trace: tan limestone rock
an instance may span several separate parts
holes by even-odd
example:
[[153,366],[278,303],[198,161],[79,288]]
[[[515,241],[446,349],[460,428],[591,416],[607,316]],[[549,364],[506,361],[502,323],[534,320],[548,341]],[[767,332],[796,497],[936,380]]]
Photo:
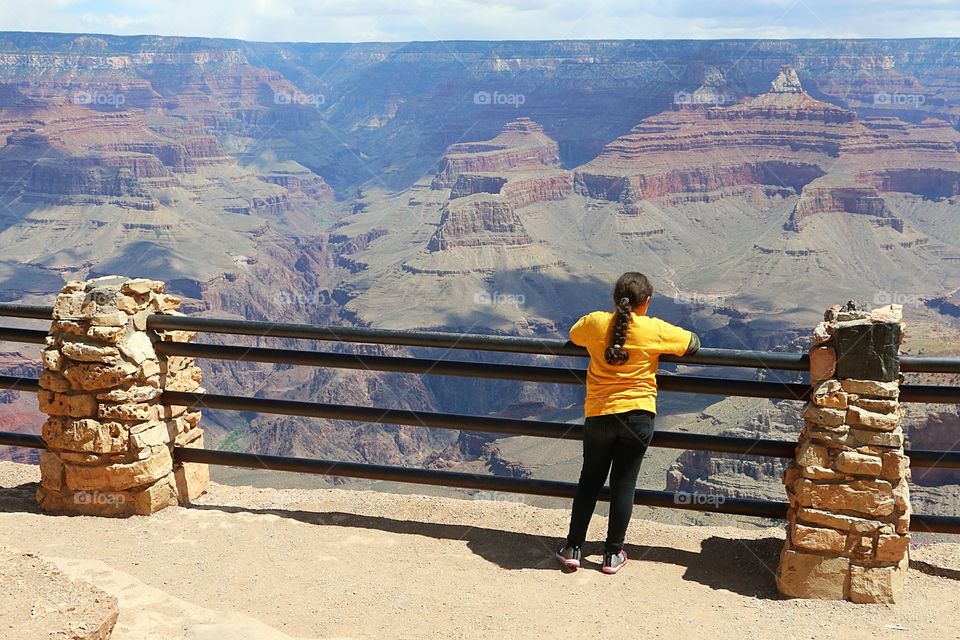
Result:
[[59,393],[64,393],[70,389],[70,384],[64,376],[56,372],[49,369],[45,369],[41,371],[39,378],[39,387]]
[[157,455],[130,463],[115,464],[102,467],[89,467],[73,465],[65,465],[67,487],[73,490],[95,490],[107,488],[115,490],[123,490],[141,486],[154,482],[171,472],[173,462],[168,449],[163,447]]
[[41,472],[41,486],[47,489],[55,491],[62,491],[64,487],[64,468],[62,462],[55,453],[45,450],[41,450],[39,456],[39,460]]
[[879,562],[893,562],[898,563],[903,559],[909,550],[910,535],[880,535],[878,538],[876,552],[876,560]]
[[89,363],[66,366],[63,371],[64,375],[74,388],[89,391],[97,391],[119,386],[129,380],[138,370],[136,366],[130,363],[122,361],[116,364]]
[[97,393],[95,397],[99,400],[104,401],[117,403],[146,402],[159,397],[161,392],[158,388],[146,385],[132,385],[128,387],[116,388],[105,392]]
[[139,515],[149,515],[169,506],[174,506],[178,504],[177,492],[172,472],[147,487],[131,492],[132,506],[132,513]]
[[806,441],[798,446],[795,461],[797,465],[801,467],[818,465],[825,467],[829,465],[830,461],[829,450],[825,446],[814,443],[810,441]]
[[794,546],[800,549],[823,552],[842,553],[845,548],[847,537],[845,533],[832,529],[795,524],[791,533],[791,539]]
[[903,446],[904,438],[902,431],[899,430],[890,432],[876,431],[869,429],[850,428],[848,433],[849,439],[853,447],[872,446],[880,447],[899,448]]
[[141,422],[156,420],[159,417],[157,408],[155,404],[150,402],[142,403],[126,403],[122,404],[102,403],[99,405],[98,414],[99,418],[106,420],[119,420]]
[[67,293],[62,293],[57,296],[54,306],[52,317],[57,320],[64,319],[74,319],[82,317],[82,309],[86,295],[83,291],[74,291]]
[[796,517],[799,522],[846,531],[855,531],[859,533],[870,533],[887,528],[890,532],[894,531],[891,526],[872,519],[862,518],[816,509],[804,507],[800,507],[796,513]]
[[65,417],[50,417],[44,422],[42,430],[43,440],[54,450],[101,454],[112,454],[124,452],[126,446],[126,430],[123,425],[113,422],[102,422],[92,419],[72,419]]
[[98,346],[89,344],[82,342],[69,341],[62,344],[61,353],[66,357],[74,361],[112,364],[118,361],[120,353],[116,347],[110,346]]
[[137,331],[130,334],[118,345],[119,351],[133,362],[138,365],[142,364],[145,360],[156,360],[157,356],[154,350],[153,345],[148,335],[144,332]]
[[835,484],[822,484],[813,482],[807,479],[798,480],[795,487],[799,504],[816,509],[840,511],[850,511],[873,516],[887,516],[893,514],[895,505],[892,484],[882,480],[865,480],[859,479],[849,483]]
[[835,464],[836,469],[845,473],[874,476],[879,476],[883,467],[883,463],[880,457],[863,454],[851,451],[845,451],[838,453]]
[[899,395],[899,385],[896,381],[890,382],[884,382],[863,380],[843,379],[841,383],[842,388],[849,393],[855,394],[862,397],[870,397],[884,399],[896,399]]
[[162,281],[153,280],[144,278],[139,278],[135,279],[131,279],[121,285],[121,292],[133,295],[147,295],[152,292],[157,293],[163,293],[165,285]]
[[866,409],[861,406],[850,406],[847,412],[847,424],[854,426],[859,426],[882,431],[891,431],[900,426],[901,420],[901,416],[899,412],[886,414],[873,412]]
[[48,370],[58,372],[62,370],[63,359],[59,349],[52,347],[48,347],[42,350],[41,355],[44,367]]
[[842,557],[829,557],[792,550],[784,550],[781,554],[779,569],[775,579],[778,589],[785,597],[823,599],[844,599],[846,595],[849,566],[849,560]]
[[897,400],[884,399],[864,398],[858,397],[850,403],[869,411],[884,414],[897,412],[901,406]]
[[92,325],[99,326],[124,327],[128,321],[129,317],[124,311],[117,311],[91,316],[89,320]]
[[810,424],[826,427],[836,427],[844,424],[847,416],[847,411],[840,409],[834,409],[816,406],[815,404],[808,403],[804,410],[803,415],[804,419]]
[[113,344],[117,344],[125,335],[125,327],[117,326],[90,326],[87,330],[85,335],[89,338]]
[[881,455],[882,465],[882,470],[879,477],[889,481],[897,481],[901,479],[905,479],[909,481],[911,478],[910,461],[907,456],[896,451],[889,451]]
[[803,477],[815,480],[824,480],[837,481],[851,479],[847,475],[831,468],[817,465],[812,465],[799,468]]
[[849,596],[851,601],[857,603],[894,603],[902,591],[904,577],[903,572],[896,567],[866,567],[853,564],[850,568]]
[[810,378],[811,382],[817,382],[831,378],[835,375],[837,360],[835,351],[832,347],[826,346],[819,346],[810,350],[809,355]]
[[63,394],[41,389],[37,394],[40,411],[51,416],[92,417],[97,414],[97,404],[95,398],[86,394],[75,395]]
[[898,323],[902,321],[903,316],[902,311],[904,306],[900,304],[891,304],[873,310],[871,313],[871,320],[875,322],[886,323]]

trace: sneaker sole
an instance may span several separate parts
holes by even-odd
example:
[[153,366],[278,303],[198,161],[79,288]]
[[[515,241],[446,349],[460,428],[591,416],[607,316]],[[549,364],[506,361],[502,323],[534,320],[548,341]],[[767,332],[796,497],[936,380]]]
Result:
[[628,559],[625,557],[622,563],[614,567],[610,567],[604,566],[601,570],[604,574],[611,575],[615,574],[627,563]]
[[580,568],[580,562],[577,560],[568,559],[556,554],[555,556],[557,559],[564,567],[569,568],[576,569]]

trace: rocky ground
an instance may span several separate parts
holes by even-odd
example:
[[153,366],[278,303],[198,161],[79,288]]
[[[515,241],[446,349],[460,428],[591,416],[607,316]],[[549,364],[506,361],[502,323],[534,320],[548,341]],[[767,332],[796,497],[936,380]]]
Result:
[[[955,612],[960,604],[960,544],[924,545],[914,550],[904,601],[894,606],[781,600],[774,589],[772,572],[784,536],[781,528],[681,527],[635,518],[628,532],[626,549],[633,561],[615,577],[597,571],[598,549],[588,547],[588,565],[568,575],[553,562],[552,551],[566,528],[567,510],[540,508],[487,495],[481,500],[343,490],[280,490],[216,485],[193,506],[167,509],[150,518],[106,519],[48,516],[37,511],[33,497],[39,470],[33,466],[0,462],[0,544],[43,557],[70,578],[87,581],[120,601],[114,639],[219,638],[563,638],[694,637],[774,639],[832,637],[842,633],[845,639],[960,638]],[[601,540],[606,519],[595,518],[589,539]]]

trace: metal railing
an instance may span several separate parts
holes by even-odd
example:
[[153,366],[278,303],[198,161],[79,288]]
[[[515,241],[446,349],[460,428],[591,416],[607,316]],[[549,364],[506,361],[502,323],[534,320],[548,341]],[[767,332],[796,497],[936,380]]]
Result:
[[[270,338],[288,338],[338,342],[575,357],[586,357],[586,350],[563,340],[419,331],[404,331],[349,327],[333,327],[152,314],[146,322],[149,329],[221,333]],[[161,342],[154,345],[159,355],[408,373],[584,385],[586,372],[580,367],[552,367],[471,362],[443,359],[365,355],[179,342]],[[165,391],[160,398],[163,404],[216,409],[565,439],[582,439],[582,426],[564,423],[212,394]],[[178,447],[173,452],[178,461],[509,492],[570,498],[577,485],[566,482],[486,476],[467,473]],[[808,398],[810,389],[808,384],[726,379],[684,375],[658,375],[658,386],[662,391],[801,400]],[[656,431],[650,446],[785,458],[794,457],[796,442],[674,432]],[[661,360],[689,365],[759,368],[771,370],[804,371],[808,368],[807,354],[705,348],[687,357],[662,356]],[[638,489],[635,495],[636,504],[782,519],[787,507],[785,502],[732,498],[705,504],[678,503],[673,492]],[[928,385],[903,385],[900,396],[901,402],[960,402],[960,388]],[[960,357],[901,356],[902,372],[960,373]],[[912,466],[960,469],[960,452],[907,450]],[[914,527],[933,532],[960,533],[960,517],[913,514]],[[0,304],[0,316],[51,320],[52,307],[9,304]],[[43,344],[47,331],[0,327],[0,341]],[[0,445],[46,448],[41,436],[0,432]],[[37,392],[38,380],[0,375],[0,388]],[[609,500],[607,488],[600,499]]]

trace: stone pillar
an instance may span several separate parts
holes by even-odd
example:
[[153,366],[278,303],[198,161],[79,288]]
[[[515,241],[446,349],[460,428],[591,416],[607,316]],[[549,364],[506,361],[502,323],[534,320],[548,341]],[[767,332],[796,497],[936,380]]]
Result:
[[163,293],[164,284],[158,281],[111,276],[67,283],[56,298],[51,329],[42,352],[43,367],[38,395],[40,410],[48,415],[41,434],[49,449],[40,453],[41,483],[36,493],[40,505],[49,512],[113,516],[148,515],[174,503],[191,501],[206,489],[208,478],[206,465],[175,465],[172,456],[174,446],[203,446],[200,411],[188,411],[186,406],[162,406],[160,396],[164,390],[202,392],[200,371],[191,358],[157,356],[153,344],[162,341],[190,341],[194,333],[178,331],[149,331],[145,323],[151,313],[178,314],[179,298]]
[[899,345],[902,338],[901,307],[896,304],[869,312],[850,303],[845,307],[831,307],[815,331],[810,357],[812,396],[804,411],[804,424],[794,460],[783,473],[789,502],[786,540],[776,578],[779,591],[789,597],[847,600],[859,603],[893,603],[900,595],[908,565],[910,503],[908,481],[910,477],[909,462],[903,451],[902,413],[899,404]]

